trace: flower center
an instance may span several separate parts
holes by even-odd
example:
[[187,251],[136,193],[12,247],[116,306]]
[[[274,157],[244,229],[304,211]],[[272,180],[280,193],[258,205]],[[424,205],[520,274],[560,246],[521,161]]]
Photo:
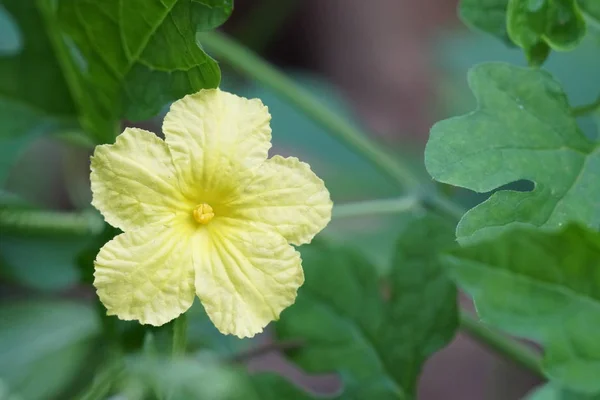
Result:
[[196,206],[193,211],[193,216],[196,221],[201,224],[207,224],[213,219],[214,215],[213,209],[209,204],[203,203]]

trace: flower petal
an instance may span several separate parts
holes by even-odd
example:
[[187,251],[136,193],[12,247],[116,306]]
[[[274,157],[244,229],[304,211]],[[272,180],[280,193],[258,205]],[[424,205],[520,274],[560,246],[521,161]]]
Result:
[[269,322],[277,319],[282,310],[294,303],[298,289],[304,281],[300,255],[281,235],[253,224],[238,224],[227,218],[212,221],[205,230],[198,232],[194,262],[196,276],[195,283],[196,291],[213,323],[222,333],[235,335],[239,337],[251,337],[260,332]]
[[137,229],[155,223],[166,223],[177,215],[188,215],[192,207],[182,194],[168,148],[165,143],[153,133],[141,129],[127,128],[117,139],[115,144],[97,146],[91,161],[91,186],[93,194],[92,204],[102,213],[108,223],[123,230]]
[[294,157],[286,158],[278,156],[274,156],[258,168],[253,179],[240,196],[234,201],[228,204],[231,217],[265,223],[273,227],[292,244],[299,245],[310,242],[314,236],[328,224],[331,218],[332,202],[323,181],[312,172],[309,165],[300,161]]
[[201,188],[207,193],[216,189],[222,191],[230,186],[233,191],[236,185],[232,185],[231,176],[239,172],[260,164],[266,159],[271,143],[270,115],[267,108],[257,99],[248,100],[217,89],[205,89],[173,103],[164,120],[163,129],[174,163],[182,178],[190,187]]
[[185,240],[168,228],[158,232],[155,228],[120,234],[110,241],[102,248],[95,261],[94,285],[101,301],[107,309],[107,315],[116,315],[123,320],[139,320],[141,324],[161,325],[175,318],[190,307],[194,299],[194,270],[192,264],[192,256],[189,240]]

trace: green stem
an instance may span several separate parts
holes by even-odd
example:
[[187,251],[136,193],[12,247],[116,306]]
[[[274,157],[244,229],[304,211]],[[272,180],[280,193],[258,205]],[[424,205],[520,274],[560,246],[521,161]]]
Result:
[[99,400],[106,399],[112,389],[117,382],[122,379],[125,372],[125,369],[121,359],[116,357],[112,359],[99,369],[89,386],[75,398],[78,400]]
[[0,211],[0,231],[4,233],[9,233],[31,235],[86,235],[90,234],[95,235],[102,231],[104,224],[102,217],[94,212],[79,212],[81,213],[39,210],[2,208]]
[[434,192],[428,197],[426,197],[424,203],[432,208],[443,212],[447,214],[457,221],[459,221],[465,213],[466,211],[463,207],[454,202],[448,198],[438,193]]
[[362,131],[358,129],[332,111],[306,90],[297,85],[282,73],[261,59],[251,51],[223,34],[213,32],[211,33],[198,34],[199,41],[208,52],[225,61],[234,68],[247,75],[273,90],[326,129],[348,147],[369,160],[385,174],[398,182],[403,186],[412,188],[417,187],[419,183],[413,173],[377,145]]
[[576,117],[586,116],[587,115],[593,113],[597,111],[600,111],[600,94],[597,99],[593,102],[589,104],[575,107],[572,108],[572,115]]
[[179,316],[174,322],[173,327],[172,350],[172,355],[175,357],[185,355],[186,351],[187,343],[187,332],[188,326],[187,317],[185,313]]
[[525,368],[533,372],[541,378],[545,378],[542,368],[539,355],[531,347],[516,341],[498,332],[487,327],[465,312],[462,312],[460,318],[461,329],[476,340],[483,343],[491,349]]
[[400,213],[412,211],[420,208],[420,202],[418,196],[407,196],[398,198],[373,200],[335,205],[333,209],[333,218],[343,218],[393,213]]

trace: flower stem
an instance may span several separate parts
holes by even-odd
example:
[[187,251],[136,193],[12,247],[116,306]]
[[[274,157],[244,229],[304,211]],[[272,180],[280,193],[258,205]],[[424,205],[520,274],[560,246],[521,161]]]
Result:
[[[411,170],[374,144],[367,135],[337,115],[311,94],[249,50],[222,34],[213,32],[204,34],[198,34],[197,38],[204,48],[242,73],[268,87],[295,106],[313,120],[322,125],[332,135],[339,139],[350,148],[363,156],[384,173],[398,182],[418,193],[422,190],[416,177]],[[461,329],[490,347],[535,373],[541,376],[540,357],[527,347],[499,333],[481,325],[464,313],[461,317]],[[445,212],[454,219],[459,219],[464,213],[462,208],[438,193],[433,193],[424,199],[424,205]],[[347,206],[338,206],[337,216],[358,215],[357,209],[354,205],[343,210]],[[394,212],[389,209],[381,208],[378,212]]]
[[362,216],[381,214],[400,213],[412,211],[420,208],[420,202],[418,196],[408,195],[403,197],[388,199],[381,199],[335,205],[333,209],[333,218],[344,218]]
[[576,117],[578,117],[585,116],[594,112],[599,111],[600,113],[600,94],[597,99],[593,102],[589,104],[584,105],[575,107],[572,108],[572,115]]
[[325,128],[334,136],[341,140],[347,147],[370,160],[380,171],[395,180],[403,186],[411,188],[418,186],[419,182],[410,170],[397,162],[393,157],[378,146],[363,132],[332,111],[306,90],[300,87],[282,73],[261,59],[251,51],[223,34],[212,32],[197,35],[199,42],[206,50],[229,64],[236,69],[275,91],[279,95]]
[[185,355],[186,351],[187,343],[187,334],[188,324],[187,317],[185,313],[183,313],[175,320],[173,326],[172,349],[172,353],[173,357],[177,357]]
[[540,377],[544,378],[544,374],[541,366],[540,357],[531,347],[511,339],[505,335],[498,332],[487,327],[465,312],[461,312],[460,319],[461,329],[469,335],[486,346],[510,360],[534,373]]

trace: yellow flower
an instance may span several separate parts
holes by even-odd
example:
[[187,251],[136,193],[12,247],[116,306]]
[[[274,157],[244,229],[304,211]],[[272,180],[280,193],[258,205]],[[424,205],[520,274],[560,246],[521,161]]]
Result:
[[149,131],[128,128],[118,137],[115,144],[98,146],[91,161],[92,204],[104,215],[107,222],[124,231],[104,246],[96,258],[94,286],[108,314],[127,320],[139,320],[142,324],[162,325],[186,311],[198,295],[212,321],[221,332],[246,337],[254,336],[295,301],[297,290],[304,281],[300,255],[291,245],[307,244],[330,221],[332,202],[323,182],[298,158],[266,157],[271,144],[270,113],[258,99],[249,100],[215,89],[189,95],[173,104],[163,123],[164,141]]

